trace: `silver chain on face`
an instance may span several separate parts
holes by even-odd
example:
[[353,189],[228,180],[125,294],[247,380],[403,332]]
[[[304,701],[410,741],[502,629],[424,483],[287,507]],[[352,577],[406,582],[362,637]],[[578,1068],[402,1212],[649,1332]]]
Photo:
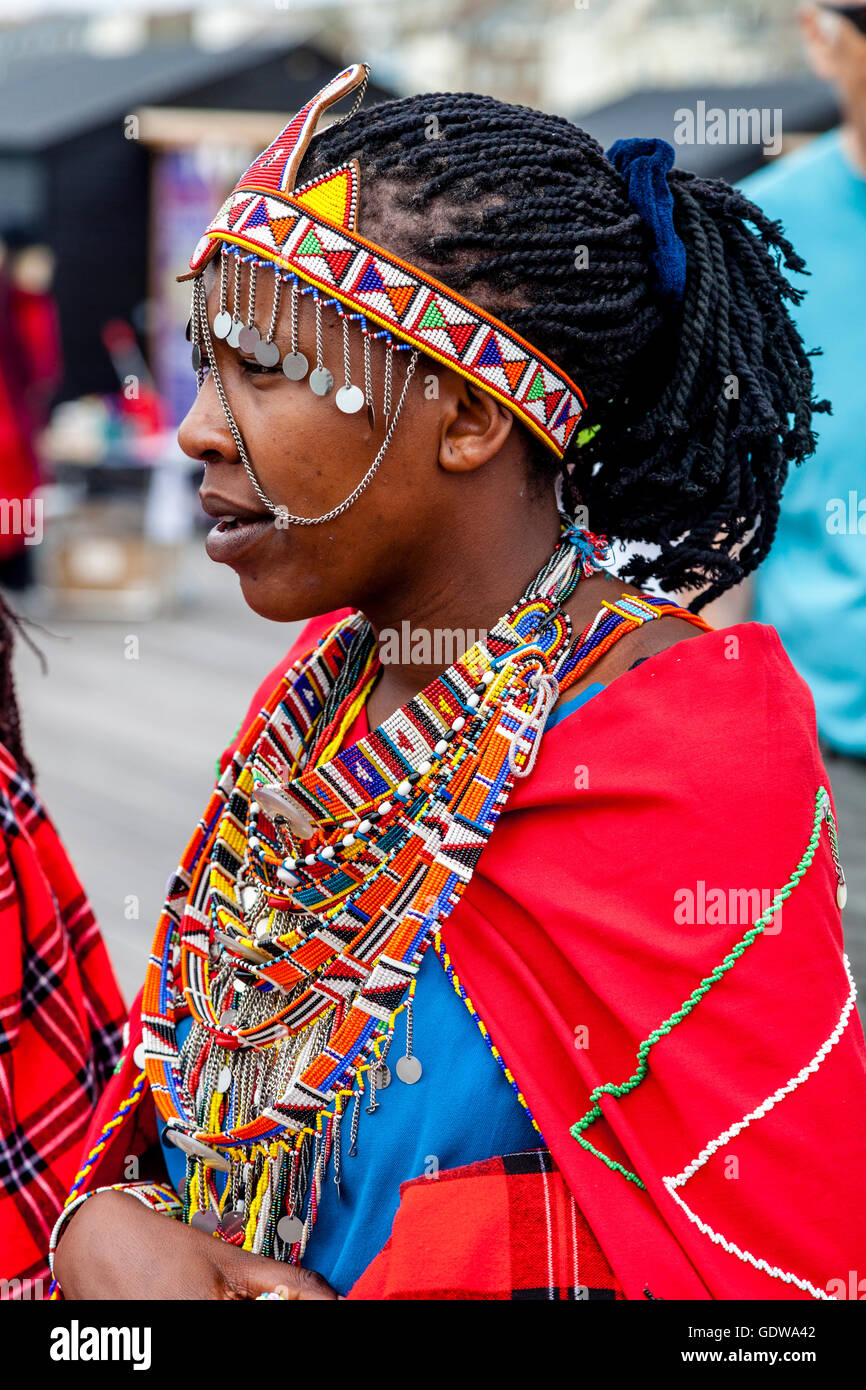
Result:
[[419,353],[418,349],[413,349],[408,363],[405,377],[394,415],[378,452],[367,472],[352,493],[340,504],[322,516],[315,518],[304,518],[290,513],[280,506],[277,511],[282,521],[301,526],[318,524],[332,520],[347,510],[365,490],[376,474],[394,433],[411,379],[414,373]]
[[316,371],[320,373],[323,369],[323,346],[321,304],[321,299],[317,290],[314,290],[315,328],[316,354]]
[[219,314],[226,313],[228,281],[228,258],[227,254],[224,250],[220,256],[219,287]]
[[233,322],[240,322],[240,277],[238,264],[236,262],[234,267],[233,288],[233,301],[232,318]]
[[348,312],[344,311],[342,315],[343,348],[344,366],[344,384],[346,388],[351,387],[351,373],[350,350],[349,327],[349,319]]
[[256,261],[254,259],[250,265],[250,270],[248,288],[248,311],[247,326],[252,329],[255,324],[255,299],[256,289],[257,267]]
[[364,377],[364,391],[368,414],[368,421],[371,429],[375,428],[375,415],[373,401],[371,366],[371,356],[370,333],[366,321],[362,319],[363,347]]
[[[343,502],[319,517],[311,518],[298,516],[289,512],[283,505],[272,502],[260,485],[248,456],[241,433],[232,413],[216,362],[207,310],[207,301],[203,277],[199,275],[193,282],[192,332],[196,337],[200,332],[205,340],[207,359],[221,405],[241,462],[259,499],[281,524],[307,526],[325,523],[336,518],[346,511],[366,489],[378,470],[390,443],[403,406],[419,355],[418,349],[412,349],[403,384],[394,414],[388,426],[381,446],[363,478]],[[321,361],[321,301],[316,295],[317,360]],[[390,346],[386,351],[386,381],[388,392],[386,407],[386,419],[390,408]],[[199,389],[202,383],[203,371],[198,371]],[[239,277],[235,278],[235,294]],[[295,325],[293,320],[293,339],[295,334]],[[293,305],[295,297],[293,284]]]
[[[232,414],[216,363],[207,311],[206,297],[203,278],[199,275],[194,282],[198,287],[198,299],[199,321],[205,340],[207,352],[207,358],[220,401],[243,466],[259,498],[268,509],[276,514],[278,509],[261,488],[250,463],[241,434]],[[237,294],[237,279],[235,289]]]
[[383,410],[385,421],[387,422],[391,413],[392,393],[393,351],[390,335],[385,341],[384,399]]
[[279,273],[274,274],[274,290],[271,316],[267,334],[265,341],[271,343],[274,337],[281,299],[281,295],[282,279]]
[[297,330],[298,308],[298,289],[297,278],[293,276],[291,292],[291,316],[290,318],[291,326],[290,349],[293,356],[297,354]]

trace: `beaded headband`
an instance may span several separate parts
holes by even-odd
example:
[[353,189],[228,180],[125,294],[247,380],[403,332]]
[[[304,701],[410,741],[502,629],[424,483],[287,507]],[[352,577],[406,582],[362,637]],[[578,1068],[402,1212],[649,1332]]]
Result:
[[[503,403],[561,458],[586,404],[578,387],[543,354],[490,314],[415,267],[359,235],[356,225],[360,171],[355,160],[295,188],[296,174],[323,111],[351,92],[359,88],[351,119],[363,96],[368,68],[354,63],[325,85],[246,171],[199,241],[181,281],[198,276],[221,248],[220,309],[212,325],[215,335],[244,352],[253,353],[262,365],[276,367],[281,355],[273,340],[282,282],[291,281],[293,342],[282,363],[287,378],[301,380],[309,365],[295,344],[298,279],[314,294],[319,342],[321,305],[335,303],[343,321],[345,382],[335,395],[338,408],[351,414],[366,404],[372,420],[369,370],[365,370],[365,390],[351,383],[348,342],[348,319],[361,319],[367,368],[370,336],[384,336],[389,350],[394,348],[390,335],[446,365]],[[232,253],[251,263],[247,318],[241,317],[236,267],[233,311],[227,309],[228,255]],[[263,332],[255,325],[255,271],[261,266],[275,273],[274,292],[268,306],[269,327]],[[320,351],[308,384],[319,395],[330,393],[334,376],[322,364]],[[386,356],[386,418],[389,412],[391,351]],[[379,334],[367,328],[367,320],[380,327]]]

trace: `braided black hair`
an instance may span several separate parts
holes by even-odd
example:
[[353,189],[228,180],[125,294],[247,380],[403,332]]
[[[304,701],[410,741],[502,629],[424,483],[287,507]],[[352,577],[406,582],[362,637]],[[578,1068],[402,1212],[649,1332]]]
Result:
[[357,156],[362,170],[358,230],[486,307],[540,349],[579,384],[588,402],[578,448],[572,441],[564,465],[527,429],[527,453],[535,474],[562,471],[566,501],[587,506],[592,530],[658,547],[658,555],[633,555],[624,574],[639,584],[654,575],[667,590],[702,589],[691,605],[695,610],[742,579],[765,558],[776,531],[780,496],[790,462],[800,462],[816,448],[811,415],[830,406],[814,400],[811,364],[787,308],[803,296],[787,282],[780,266],[803,272],[804,264],[774,222],[729,184],[674,170],[669,175],[677,231],[687,250],[687,281],[683,305],[666,310],[654,288],[650,233],[627,201],[625,183],[593,138],[565,119],[476,94],[433,94],[386,102],[317,134],[298,173],[301,182]]
[[[13,667],[13,655],[15,631],[23,632],[21,620],[9,607],[0,593],[0,742],[12,756],[28,780],[34,781],[34,769],[24,751],[20,717],[16,694]],[[24,632],[25,640],[33,647],[30,637]]]

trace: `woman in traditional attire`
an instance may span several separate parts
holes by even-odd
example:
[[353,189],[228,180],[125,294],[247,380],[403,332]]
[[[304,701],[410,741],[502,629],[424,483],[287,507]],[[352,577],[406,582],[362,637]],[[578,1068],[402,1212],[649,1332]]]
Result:
[[[364,68],[353,64],[312,99],[242,177],[193,252],[191,335],[200,391],[179,440],[205,467],[201,501],[215,521],[207,551],[235,569],[249,606],[277,622],[318,615],[256,694],[168,891],[122,1066],[106,1091],[54,1241],[54,1272],[65,1297],[477,1299],[835,1298],[865,1249],[866,1057],[839,925],[845,890],[828,781],[817,750],[812,703],[772,630],[754,624],[712,632],[696,611],[759,564],[771,544],[785,473],[814,449],[811,365],[788,315],[782,267],[803,268],[779,229],[732,187],[672,170],[673,151],[661,141],[622,141],[605,155],[589,136],[563,120],[475,95],[426,95],[359,111],[315,134],[322,111],[363,86]],[[612,577],[604,534],[632,546],[627,582]],[[697,591],[690,611],[638,587],[652,578],[666,592]],[[142,1155],[140,1181],[123,1182],[122,1155]]]
[[12,671],[13,637],[18,621],[0,597],[0,961],[0,1297],[40,1298],[49,1286],[47,1243],[77,1169],[82,1144],[97,1102],[119,1057],[125,1010],[106,951],[86,895],[34,787],[34,772],[24,750]]

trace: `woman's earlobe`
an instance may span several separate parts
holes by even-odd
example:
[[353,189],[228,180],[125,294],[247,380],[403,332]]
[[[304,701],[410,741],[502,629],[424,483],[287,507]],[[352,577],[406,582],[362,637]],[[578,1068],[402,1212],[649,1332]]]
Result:
[[485,463],[500,451],[511,432],[514,416],[493,397],[461,379],[454,392],[454,398],[443,411],[439,462],[447,471],[471,471]]

